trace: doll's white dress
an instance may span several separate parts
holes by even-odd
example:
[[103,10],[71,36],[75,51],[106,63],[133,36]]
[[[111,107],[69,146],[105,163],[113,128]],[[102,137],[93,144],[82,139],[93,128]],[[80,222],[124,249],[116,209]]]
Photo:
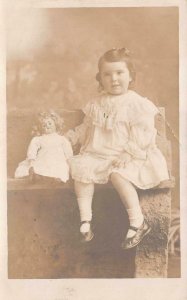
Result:
[[[155,105],[149,100],[143,97],[130,89],[126,94],[114,96],[103,93],[89,102],[83,110],[85,114],[85,118],[83,124],[79,126],[73,131],[69,131],[69,137],[74,144],[78,141],[82,143],[79,155],[73,156],[70,160],[70,167],[72,178],[78,181],[86,183],[106,183],[109,179],[110,173],[116,172],[139,188],[145,189],[157,186],[160,182],[169,178],[166,161],[163,155],[157,146],[155,140],[157,132],[154,126],[154,117],[159,112]],[[131,154],[131,160],[126,164],[124,168],[115,168],[111,162],[125,152]]]
[[39,175],[61,179],[61,181],[66,182],[69,178],[69,166],[67,161],[73,154],[71,145],[69,141],[64,137],[55,132],[50,134],[44,134],[40,136],[37,136],[32,139],[28,148],[26,160],[22,161],[18,166],[15,173],[15,178],[21,178],[29,175],[29,169],[31,166],[28,160],[34,160],[32,163],[32,167],[34,168],[34,172]]

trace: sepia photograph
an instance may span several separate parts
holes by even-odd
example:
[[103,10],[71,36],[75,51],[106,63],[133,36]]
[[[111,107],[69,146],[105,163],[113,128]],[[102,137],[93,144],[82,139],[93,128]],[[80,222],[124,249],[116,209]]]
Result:
[[[144,279],[182,279],[181,250],[181,179],[180,172],[181,150],[181,113],[180,68],[180,11],[178,5],[126,5],[115,5],[60,5],[56,7],[52,5],[27,7],[13,7],[6,10],[6,135],[7,209],[7,279],[15,283],[19,280],[32,280],[38,286],[41,279],[47,280],[66,279],[70,280],[81,279],[83,284],[90,278],[95,284],[95,295],[80,296],[76,295],[76,290],[70,283],[64,290],[65,296],[44,297],[39,299],[61,300],[84,299],[103,299],[97,293],[96,279],[106,279],[104,286],[110,285],[109,279],[130,279],[131,288]],[[123,299],[114,294],[106,294],[107,299]],[[181,300],[186,299],[187,294]]]

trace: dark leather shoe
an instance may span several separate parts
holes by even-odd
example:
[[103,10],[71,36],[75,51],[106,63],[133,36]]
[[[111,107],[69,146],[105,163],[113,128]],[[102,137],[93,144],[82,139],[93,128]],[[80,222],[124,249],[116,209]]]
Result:
[[[83,233],[81,232],[82,237],[81,242],[84,243],[88,242],[92,240],[94,236],[94,234],[92,230],[92,226],[90,226],[90,230],[87,232]],[[82,221],[81,224],[82,226],[82,224],[87,223],[91,225],[91,221]]]
[[136,233],[133,237],[129,238],[126,238],[124,242],[122,242],[122,248],[126,250],[134,247],[138,245],[142,240],[151,230],[151,228],[145,220],[144,220],[142,224],[139,228],[133,227],[135,226],[130,226],[129,229],[136,231]]

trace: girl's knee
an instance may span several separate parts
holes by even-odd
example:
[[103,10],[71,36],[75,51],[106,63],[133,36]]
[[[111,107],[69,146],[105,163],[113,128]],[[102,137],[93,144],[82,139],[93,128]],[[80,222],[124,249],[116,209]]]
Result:
[[128,181],[125,179],[119,174],[115,172],[113,172],[112,174],[111,172],[110,179],[112,182],[116,182],[117,181],[118,182],[122,180],[124,181]]
[[114,184],[126,186],[132,185],[130,181],[124,178],[119,174],[115,172],[113,173],[111,173],[110,178],[110,179],[112,183],[112,184],[116,185]]
[[116,173],[111,173],[110,176],[110,180],[111,182],[116,181],[114,180],[118,177],[115,175],[119,175]]

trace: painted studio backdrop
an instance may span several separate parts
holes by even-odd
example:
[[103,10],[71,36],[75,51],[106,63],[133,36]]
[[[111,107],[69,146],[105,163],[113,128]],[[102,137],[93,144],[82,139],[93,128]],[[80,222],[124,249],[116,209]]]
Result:
[[68,127],[68,123],[71,118],[71,112],[66,111],[83,107],[93,94],[97,93],[98,85],[96,78],[98,58],[107,50],[114,47],[127,47],[131,52],[134,58],[136,73],[135,90],[142,95],[147,97],[157,105],[166,109],[167,129],[167,137],[172,142],[173,171],[176,181],[176,186],[173,192],[173,206],[179,206],[178,179],[179,175],[178,166],[178,108],[179,104],[178,81],[178,9],[174,7],[166,8],[73,8],[13,10],[8,13],[7,42],[7,80],[8,160],[8,176],[12,178],[17,164],[25,158],[26,150],[31,137],[30,132],[34,113],[40,110],[50,108],[63,112]]

